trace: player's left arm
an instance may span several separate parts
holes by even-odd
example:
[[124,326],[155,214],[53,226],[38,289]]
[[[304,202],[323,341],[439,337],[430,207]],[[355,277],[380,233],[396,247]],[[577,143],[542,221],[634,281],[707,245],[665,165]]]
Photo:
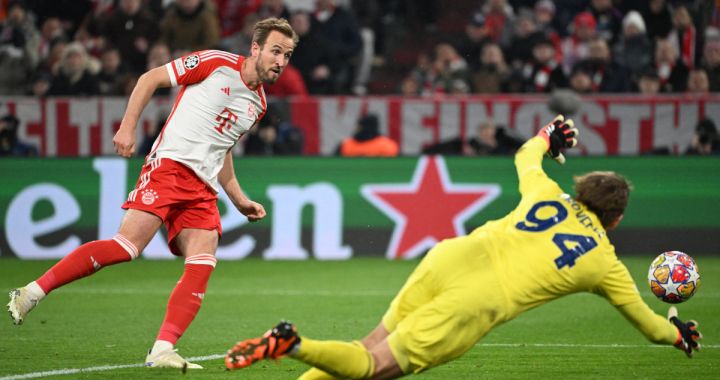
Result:
[[234,169],[231,151],[229,150],[226,154],[223,166],[218,175],[218,180],[220,184],[237,209],[252,222],[261,220],[267,214],[264,208],[260,203],[250,200],[242,189],[236,177]]
[[695,321],[685,322],[680,321],[675,312],[675,319],[671,314],[668,319],[655,313],[642,299],[633,280],[625,266],[618,259],[613,267],[593,291],[604,297],[636,328],[649,340],[654,343],[672,345],[684,351],[690,356],[693,350],[700,349],[697,341],[700,337]]

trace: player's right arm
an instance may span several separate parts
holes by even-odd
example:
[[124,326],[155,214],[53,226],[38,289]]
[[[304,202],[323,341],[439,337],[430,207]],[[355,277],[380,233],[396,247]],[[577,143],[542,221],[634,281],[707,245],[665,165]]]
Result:
[[165,67],[163,66],[151,70],[141,75],[129,98],[127,107],[119,128],[113,139],[116,152],[123,157],[131,157],[135,151],[135,132],[138,120],[142,112],[148,103],[156,89],[163,87],[168,87],[172,84],[169,75]]
[[684,351],[690,356],[693,350],[700,349],[697,340],[701,337],[696,328],[696,323],[692,321],[688,322],[681,322],[676,316],[674,321],[671,314],[669,320],[657,314],[643,301],[632,278],[627,269],[618,259],[603,280],[592,291],[604,297],[636,328],[649,340],[654,343],[672,345]]

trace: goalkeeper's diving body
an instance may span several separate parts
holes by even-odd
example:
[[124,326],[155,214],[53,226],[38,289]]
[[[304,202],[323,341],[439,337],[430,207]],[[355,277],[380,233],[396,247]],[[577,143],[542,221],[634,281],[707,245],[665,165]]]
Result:
[[605,231],[615,228],[622,219],[631,188],[625,178],[613,172],[591,172],[575,178],[575,198],[567,194],[542,170],[542,160],[545,153],[562,163],[566,160],[561,151],[576,145],[577,130],[571,121],[559,116],[521,147],[515,157],[521,200],[517,207],[504,218],[488,222],[468,235],[442,241],[428,252],[392,302],[379,325],[360,342],[320,341],[300,336],[294,325],[283,321],[261,337],[240,342],[227,352],[225,363],[229,369],[243,368],[261,359],[290,356],[314,367],[302,375],[300,379],[387,379],[420,372],[458,358],[470,349],[495,326],[513,319],[523,312],[563,296],[581,291],[601,295],[650,341],[659,344],[675,345],[689,356],[699,348],[700,334],[694,321],[682,322],[677,316],[677,310],[672,306],[667,318],[655,314],[642,299],[627,269],[617,257]]

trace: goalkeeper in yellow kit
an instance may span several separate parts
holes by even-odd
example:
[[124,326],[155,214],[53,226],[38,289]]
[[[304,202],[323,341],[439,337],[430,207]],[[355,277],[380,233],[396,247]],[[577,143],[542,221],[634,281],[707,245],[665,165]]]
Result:
[[387,379],[423,371],[460,357],[495,326],[512,319],[527,310],[571,293],[590,292],[603,296],[652,342],[677,346],[691,356],[699,347],[700,334],[694,321],[684,322],[678,319],[676,309],[671,307],[668,320],[656,314],[643,302],[627,269],[617,257],[606,233],[621,222],[631,187],[624,177],[612,172],[592,172],[575,178],[575,197],[568,196],[543,170],[541,164],[545,152],[562,164],[565,159],[560,150],[575,146],[577,132],[572,121],[559,116],[523,145],[515,157],[521,200],[518,206],[504,218],[486,223],[468,235],[442,241],[429,251],[392,302],[381,323],[362,342],[318,341],[299,336],[294,325],[284,321],[261,337],[242,341],[228,351],[225,362],[229,369],[243,368],[259,360],[287,355],[316,367],[303,374],[300,379]]

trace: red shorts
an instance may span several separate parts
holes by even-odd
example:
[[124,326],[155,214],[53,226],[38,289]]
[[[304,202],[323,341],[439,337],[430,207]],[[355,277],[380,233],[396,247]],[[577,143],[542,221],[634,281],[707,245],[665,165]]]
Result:
[[182,256],[173,242],[178,233],[185,228],[191,228],[211,230],[217,230],[219,236],[222,232],[219,213],[217,206],[217,196],[209,186],[205,183],[187,166],[167,158],[162,159],[158,158],[144,165],[135,189],[130,192],[126,202],[122,205],[122,209],[134,209],[148,212],[160,217],[167,227],[169,248],[174,255]]

